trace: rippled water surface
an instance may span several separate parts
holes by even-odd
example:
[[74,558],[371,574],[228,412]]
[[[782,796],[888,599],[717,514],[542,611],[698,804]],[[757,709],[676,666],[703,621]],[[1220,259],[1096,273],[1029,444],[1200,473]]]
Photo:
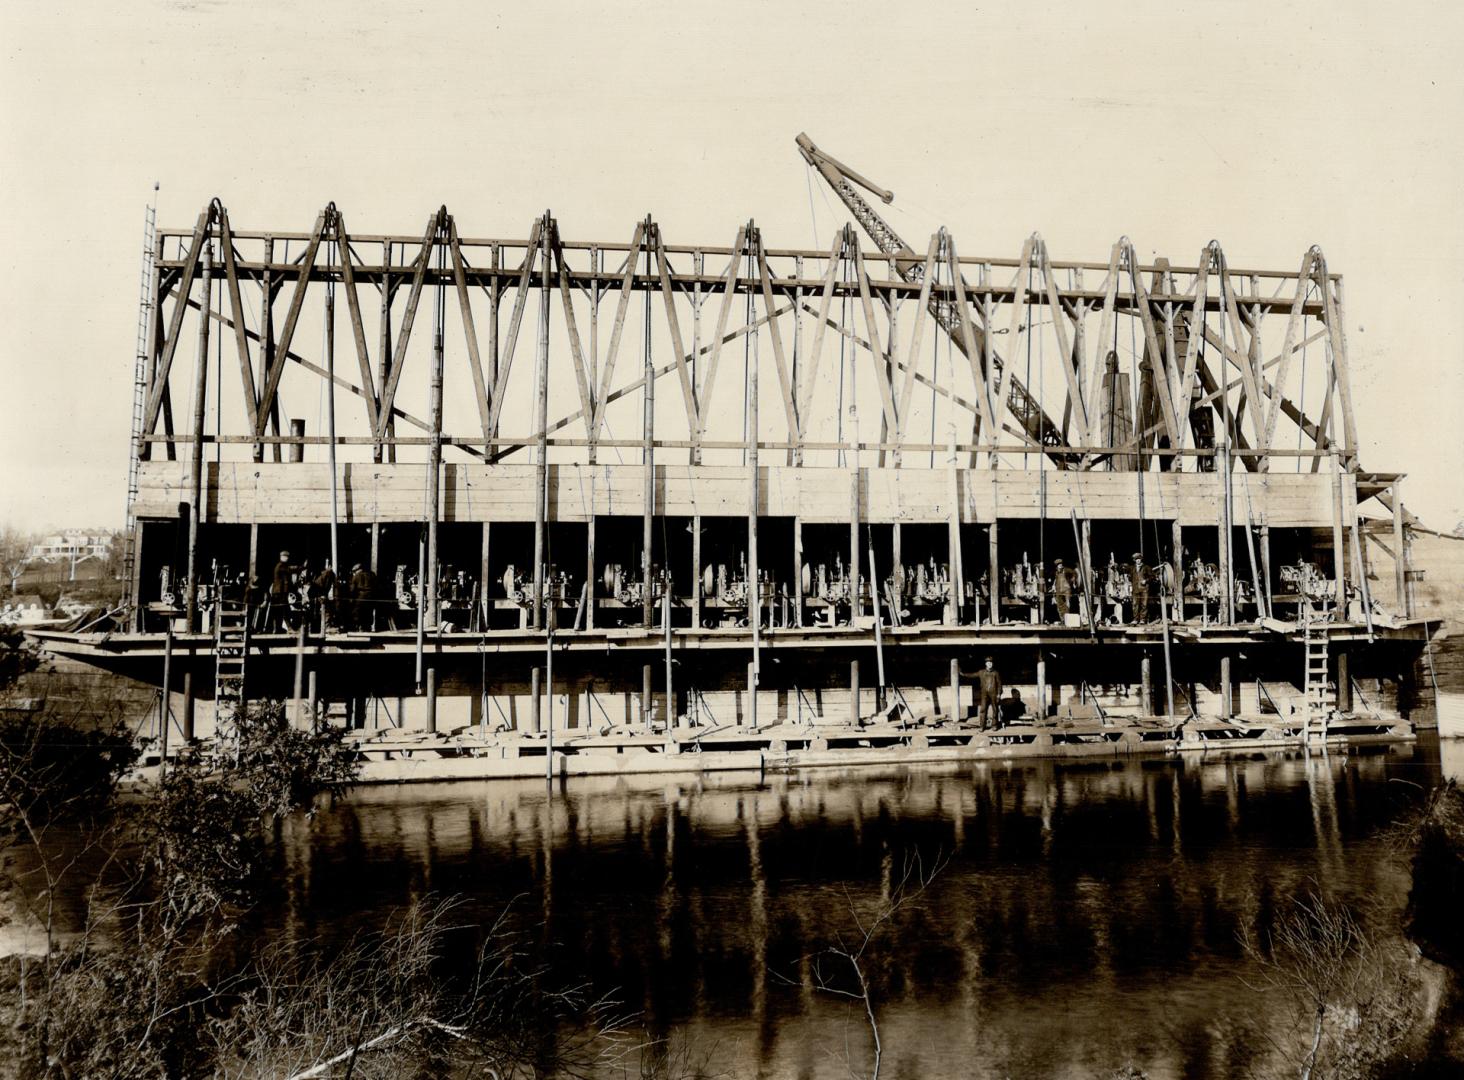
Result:
[[1248,1051],[1235,1022],[1275,1011],[1248,983],[1238,932],[1263,925],[1292,896],[1316,890],[1383,912],[1401,906],[1409,886],[1408,867],[1382,834],[1441,774],[1437,747],[1401,745],[1311,759],[1292,753],[866,771],[571,781],[559,788],[527,782],[365,788],[286,839],[287,901],[266,916],[276,928],[326,938],[378,920],[381,911],[427,894],[466,896],[465,918],[487,920],[509,904],[532,926],[532,945],[564,979],[587,978],[643,1014],[646,1026],[736,1076],[841,1077],[868,1064],[869,1034],[859,1010],[814,988],[814,953],[853,934],[897,884],[906,857],[948,861],[929,888],[876,936],[867,957],[885,1050],[884,1076],[1094,1076],[1131,1062],[1155,1077],[1225,1077],[1243,1068]]

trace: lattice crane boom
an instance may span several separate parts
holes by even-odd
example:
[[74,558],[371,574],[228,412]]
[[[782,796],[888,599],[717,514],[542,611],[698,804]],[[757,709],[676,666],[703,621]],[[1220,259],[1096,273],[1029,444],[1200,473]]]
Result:
[[[804,132],[795,138],[800,152],[809,165],[815,168],[883,253],[893,257],[894,270],[905,281],[917,284],[924,279],[924,263],[917,254],[855,189],[857,183],[887,204],[893,201],[893,193],[876,185],[847,166],[818,149]],[[1045,446],[1058,440],[1058,428],[1014,374],[1005,378],[1007,407],[1032,442]],[[932,315],[962,354],[968,353],[954,304],[932,295],[928,306]],[[1003,378],[1004,363],[992,349],[991,371],[985,374],[994,387],[999,387]],[[972,326],[977,340],[972,345],[980,352],[986,327]],[[1055,459],[1065,460],[1072,455],[1054,455]]]

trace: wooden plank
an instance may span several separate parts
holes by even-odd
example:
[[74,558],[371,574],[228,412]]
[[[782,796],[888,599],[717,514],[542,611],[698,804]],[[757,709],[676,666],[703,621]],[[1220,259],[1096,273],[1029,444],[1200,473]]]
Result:
[[928,319],[929,297],[937,266],[936,259],[946,230],[942,229],[931,235],[922,273],[920,294],[918,298],[908,354],[908,364],[902,364],[892,350],[892,355],[897,367],[903,367],[905,378],[897,399],[896,412],[899,422],[895,438],[896,443],[903,443],[907,434],[908,414],[923,342],[924,328]]
[[255,430],[256,436],[264,436],[265,418],[275,399],[285,363],[285,356],[288,352],[299,320],[312,271],[326,225],[327,214],[323,211],[318,217],[306,251],[300,265],[285,322],[276,347],[276,354],[269,368],[260,401]]
[[791,380],[780,328],[774,312],[776,308],[772,291],[770,274],[762,244],[760,229],[755,233],[756,259],[767,321],[773,346],[775,365],[787,428],[787,440],[795,446],[789,456],[798,453],[797,446],[801,441],[802,436],[800,420],[795,401],[795,388]]
[[447,235],[453,275],[474,390],[474,396],[480,420],[481,429],[485,440],[492,438],[491,407],[483,373],[479,342],[467,284],[461,245],[454,218],[449,215],[447,219]]
[[[982,428],[990,435],[998,430],[995,404],[991,398],[988,379],[989,369],[983,371],[977,360],[978,354],[989,360],[989,348],[978,350],[968,308],[966,286],[959,272],[958,258],[953,237],[947,236],[946,256],[953,286],[954,304],[956,308],[961,338],[965,345],[963,351],[967,357],[976,393],[978,412],[981,424],[975,431],[978,436]],[[989,334],[982,337],[989,339]]]
[[581,413],[586,419],[587,435],[590,422],[588,418],[594,416],[594,393],[591,374],[587,368],[574,310],[573,301],[569,288],[564,253],[556,228],[552,241],[551,251],[557,266],[558,284],[575,371],[575,384],[581,405]]
[[255,393],[255,381],[248,340],[244,332],[245,322],[232,234],[226,209],[219,207],[220,245],[225,277],[234,324],[236,349],[240,368],[243,396],[247,419],[251,429],[257,424],[258,403]]
[[[745,226],[738,231],[722,286],[722,301],[719,310],[713,345],[703,386],[702,400],[710,402],[714,399],[714,386],[719,366],[722,346],[726,339],[726,328],[734,296],[738,264],[748,239],[748,232]],[[706,416],[703,415],[698,441],[705,439]]]
[[1276,375],[1274,387],[1268,386],[1265,391],[1271,395],[1271,402],[1266,411],[1265,429],[1259,444],[1262,449],[1271,449],[1274,445],[1275,432],[1282,400],[1286,390],[1291,358],[1302,319],[1303,304],[1309,289],[1310,276],[1314,268],[1314,253],[1316,249],[1311,249],[1304,255],[1297,275],[1296,288],[1289,313],[1280,356],[1280,366]]
[[1080,360],[1074,357],[1062,307],[1061,293],[1052,270],[1045,241],[1038,238],[1037,249],[1039,270],[1044,280],[1052,322],[1062,360],[1062,368],[1068,391],[1068,399],[1076,419],[1079,435],[1085,444],[1092,444],[1087,408],[1080,380]]
[[530,276],[541,245],[542,219],[536,219],[530,231],[530,240],[520,269],[516,295],[507,336],[506,347],[502,353],[496,384],[492,391],[492,405],[490,413],[490,427],[493,437],[497,436],[509,378],[529,291]]
[[871,346],[873,367],[880,396],[884,420],[888,431],[895,431],[897,424],[893,393],[889,371],[886,367],[887,358],[880,344],[878,326],[875,318],[867,273],[862,252],[856,236],[853,243],[852,257],[855,268],[860,302],[866,325],[866,333]]
[[591,420],[589,437],[591,448],[598,441],[600,432],[604,424],[604,409],[615,398],[610,392],[611,381],[618,356],[633,283],[636,262],[646,239],[645,223],[638,223],[634,230],[620,286],[620,294],[604,367],[601,373],[600,387],[594,403],[594,414]]
[[1209,270],[1214,251],[1213,243],[1203,249],[1199,266],[1196,273],[1195,289],[1191,308],[1188,339],[1180,390],[1176,404],[1176,417],[1179,439],[1171,444],[1177,448],[1181,446],[1189,427],[1190,402],[1196,378],[1200,345],[1204,338],[1206,330],[1204,320]]
[[[685,356],[685,351],[678,317],[675,309],[674,294],[667,258],[659,226],[651,225],[651,231],[654,242],[654,252],[674,358],[686,413],[689,437],[695,439],[703,426],[697,397]],[[693,453],[693,458],[699,458],[699,454]]]
[[360,395],[364,398],[370,430],[374,432],[378,429],[378,413],[377,388],[374,381],[353,268],[353,255],[343,217],[337,211],[334,224],[341,266],[342,285],[346,293],[348,310],[359,367],[362,388],[371,391]]
[[838,266],[842,258],[848,230],[844,230],[836,238],[829,252],[827,270],[823,283],[819,307],[817,312],[804,303],[803,309],[816,316],[815,332],[811,355],[811,362],[805,374],[799,400],[799,414],[807,417],[822,358],[825,329],[832,325],[842,333],[842,329],[828,318]]

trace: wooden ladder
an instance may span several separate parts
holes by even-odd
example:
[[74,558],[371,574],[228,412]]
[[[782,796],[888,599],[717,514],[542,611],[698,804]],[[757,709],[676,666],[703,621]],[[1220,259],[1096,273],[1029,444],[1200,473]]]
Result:
[[247,606],[244,602],[220,599],[216,603],[214,623],[215,633],[215,695],[216,723],[222,725],[225,710],[243,708],[246,700],[246,670],[249,647],[249,623]]
[[1328,735],[1329,720],[1336,707],[1334,689],[1329,679],[1330,657],[1330,640],[1327,625],[1316,618],[1309,604],[1303,608],[1303,639],[1305,652],[1304,695],[1304,741],[1325,743]]

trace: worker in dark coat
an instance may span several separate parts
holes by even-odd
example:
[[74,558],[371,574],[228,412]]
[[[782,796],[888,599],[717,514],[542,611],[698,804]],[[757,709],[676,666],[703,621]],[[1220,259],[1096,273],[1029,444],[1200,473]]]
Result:
[[375,590],[375,576],[370,570],[358,562],[353,566],[349,583],[349,593],[351,601],[351,626],[357,630],[373,630],[371,607]]
[[987,718],[989,709],[992,728],[1000,727],[1002,681],[1000,674],[995,670],[993,657],[987,656],[984,661],[983,668],[975,672],[959,671],[962,676],[976,679],[975,685],[977,713],[981,730],[986,731],[988,727]]
[[270,587],[267,600],[267,610],[266,629],[270,631],[278,631],[286,628],[289,609],[289,598],[294,572],[288,551],[281,551],[279,558],[273,569]]
[[1136,552],[1133,556],[1133,560],[1130,572],[1130,580],[1132,595],[1133,620],[1135,624],[1146,624],[1152,621],[1150,605],[1150,584],[1151,572],[1144,562],[1142,552]]
[[1065,567],[1063,560],[1057,558],[1055,565],[1053,588],[1054,600],[1059,622],[1063,622],[1072,609],[1072,598],[1075,591],[1075,576],[1073,570]]

